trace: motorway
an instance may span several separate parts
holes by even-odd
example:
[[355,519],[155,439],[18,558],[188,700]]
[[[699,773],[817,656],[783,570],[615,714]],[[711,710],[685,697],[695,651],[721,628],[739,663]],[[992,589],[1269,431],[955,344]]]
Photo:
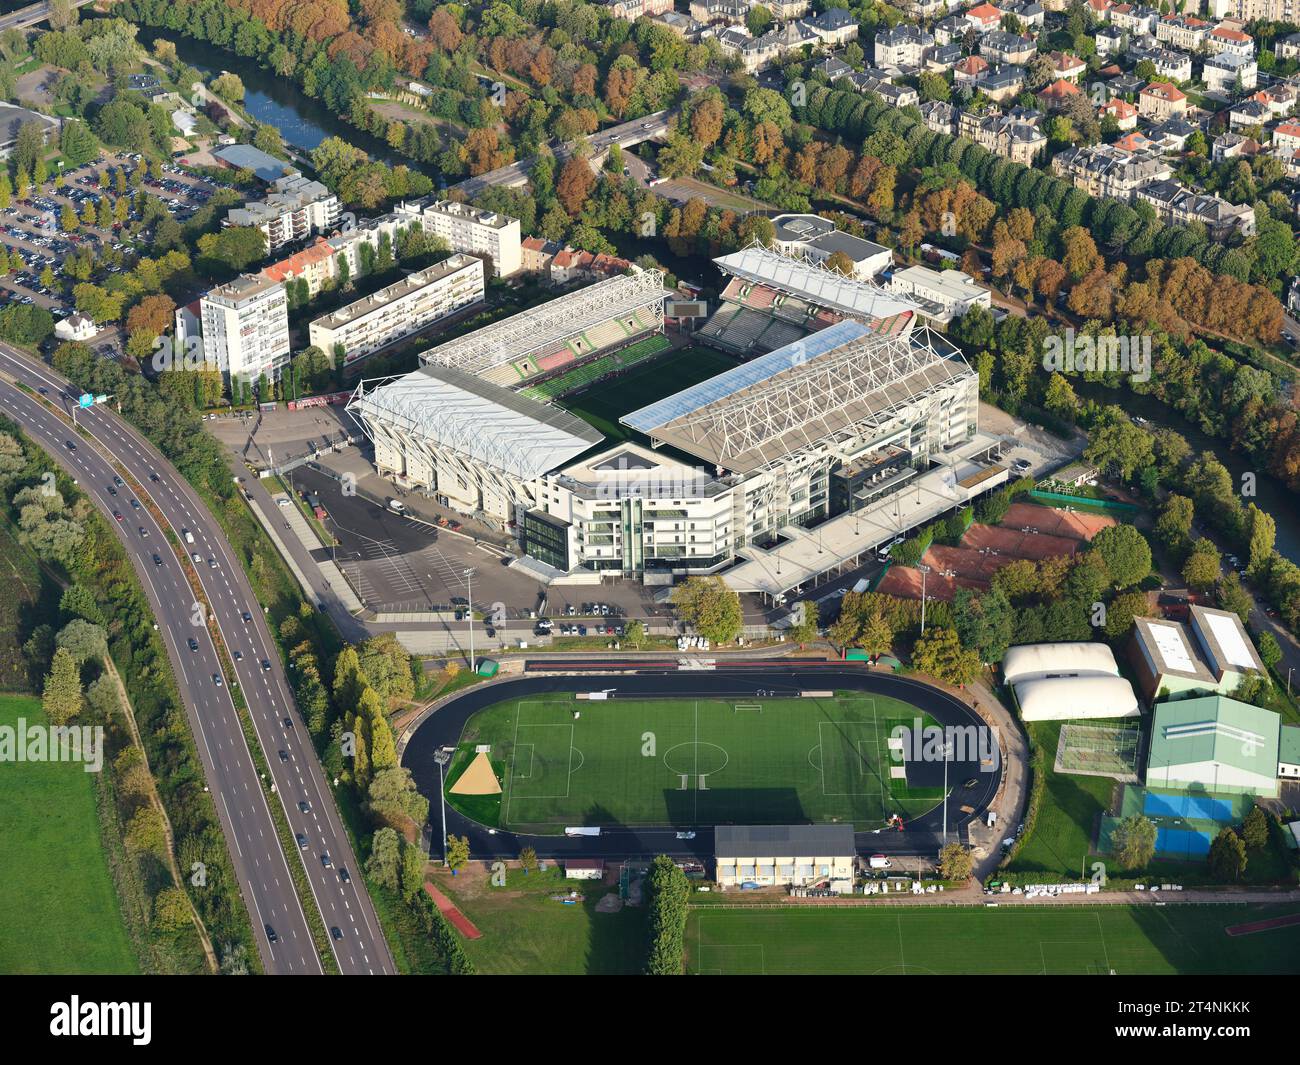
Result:
[[[52,5],[46,0],[42,1],[8,13],[0,17],[0,31],[12,28],[25,28],[35,25],[49,17]],[[72,6],[75,10],[94,2],[94,0],[72,0]]]
[[[105,405],[78,413],[78,423],[94,438],[95,444],[9,380],[18,380],[67,413],[73,409],[75,390],[48,366],[0,344],[0,410],[13,419],[72,476],[116,528],[145,589],[170,657],[254,929],[265,971],[277,974],[313,974],[323,970],[283,851],[267,799],[228,688],[215,682],[222,672],[218,651],[195,603],[187,569],[199,580],[226,649],[242,658],[231,662],[290,830],[306,838],[298,853],[326,928],[340,931],[330,942],[341,973],[388,974],[396,971],[331,793],[309,737],[293,703],[279,654],[250,583],[216,522],[192,488],[142,436]],[[181,565],[161,526],[169,526],[180,548],[200,555],[199,563]],[[107,492],[118,473],[136,483],[116,487],[116,497]],[[142,496],[140,509],[131,507],[132,495]],[[162,521],[157,521],[146,502],[151,500]],[[185,542],[182,530],[189,530],[194,542]]]
[[[592,660],[590,676],[528,675],[470,689],[418,723],[398,755],[431,805],[429,822],[435,836],[439,831],[440,776],[434,757],[438,748],[458,745],[467,719],[487,706],[544,692],[610,691],[614,700],[663,697],[709,699],[798,697],[802,690],[866,691],[902,700],[929,714],[940,725],[963,729],[987,729],[978,715],[961,701],[939,689],[912,679],[837,663],[731,662],[714,670],[678,670],[675,661],[658,668],[642,662],[636,674],[601,674],[611,663]],[[607,826],[598,836],[526,835],[485,827],[446,806],[447,832],[467,836],[475,859],[515,859],[526,844],[543,858],[598,857],[613,860],[648,859],[661,854],[707,862],[714,856],[713,825]],[[969,751],[956,750],[945,769],[942,759],[908,760],[908,782],[916,786],[940,789],[947,780],[949,797],[896,831],[865,828],[855,833],[859,854],[936,855],[947,829],[949,839],[965,839],[970,822],[980,817],[996,795],[1004,769],[1000,755],[986,766]],[[580,669],[572,660],[559,665],[548,660],[528,666]],[[682,829],[695,832],[689,841],[678,837]],[[961,784],[970,778],[978,782],[968,789]],[[435,837],[433,852],[440,850]]]

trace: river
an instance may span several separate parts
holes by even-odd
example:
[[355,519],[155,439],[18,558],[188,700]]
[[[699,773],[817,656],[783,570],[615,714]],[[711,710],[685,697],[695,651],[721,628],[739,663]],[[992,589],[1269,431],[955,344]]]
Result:
[[1102,386],[1078,382],[1075,389],[1080,396],[1105,404],[1119,404],[1127,413],[1145,418],[1150,422],[1176,431],[1185,437],[1195,455],[1210,450],[1229,471],[1239,486],[1242,474],[1248,472],[1256,475],[1254,499],[1244,499],[1243,503],[1253,502],[1273,517],[1276,524],[1276,547],[1279,553],[1300,565],[1300,511],[1295,494],[1276,478],[1261,472],[1244,454],[1231,450],[1225,441],[1210,436],[1169,407],[1151,397],[1136,394],[1124,389],[1109,389]]

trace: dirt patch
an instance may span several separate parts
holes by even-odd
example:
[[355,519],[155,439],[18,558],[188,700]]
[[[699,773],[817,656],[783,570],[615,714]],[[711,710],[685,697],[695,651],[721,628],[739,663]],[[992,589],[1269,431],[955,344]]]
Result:
[[450,899],[431,883],[426,882],[424,888],[446,920],[450,923],[467,939],[476,939],[481,938],[482,934],[479,930],[456,906]]

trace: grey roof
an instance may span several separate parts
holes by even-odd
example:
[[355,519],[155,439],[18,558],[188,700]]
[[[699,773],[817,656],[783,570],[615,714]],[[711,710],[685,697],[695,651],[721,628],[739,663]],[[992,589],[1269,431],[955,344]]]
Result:
[[212,154],[237,169],[249,169],[260,179],[268,183],[273,181],[294,169],[289,163],[278,159],[250,145],[236,144],[217,149]]
[[715,828],[715,856],[720,858],[771,857],[835,857],[852,856],[856,854],[853,825],[845,824],[746,826],[723,825]]
[[860,262],[883,253],[888,253],[889,249],[875,243],[838,230],[821,235],[809,242],[809,246],[829,254],[840,252],[846,255],[855,262]]

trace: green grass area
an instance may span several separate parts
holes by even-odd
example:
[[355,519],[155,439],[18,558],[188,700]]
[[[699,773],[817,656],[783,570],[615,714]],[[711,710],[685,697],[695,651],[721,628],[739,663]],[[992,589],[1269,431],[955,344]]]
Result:
[[39,623],[50,620],[57,607],[59,591],[55,583],[43,574],[34,556],[18,543],[7,523],[0,523],[0,586],[6,591],[0,598],[0,691],[28,690],[32,682],[28,663],[22,652],[22,640]]
[[[85,973],[135,974],[139,967],[127,934],[102,845],[93,782],[81,764],[52,762],[12,763],[0,767],[0,866],[4,871],[0,885],[0,971],[8,974]],[[30,725],[46,723],[37,698],[4,694],[0,699],[0,725],[13,727],[21,717]]]
[[[586,881],[566,880],[558,866],[526,874],[517,869],[509,869],[504,887],[492,887],[485,878],[439,878],[438,885],[483,933],[482,939],[461,941],[477,972],[484,974],[605,975],[640,973],[644,969],[647,934],[645,907],[625,907],[614,913],[597,913],[595,907],[599,899],[618,890],[614,886]],[[578,890],[580,903],[568,906],[552,897]]]
[[1007,872],[1060,874],[1064,878],[1077,878],[1087,873],[1089,857],[1101,815],[1109,805],[1116,782],[1110,778],[1056,773],[1053,768],[1062,721],[1047,721],[1028,724],[1031,742],[1042,747],[1046,754],[1046,787],[1036,820],[1008,868]]
[[939,802],[939,788],[909,788],[905,777],[893,778],[887,740],[895,726],[930,720],[910,704],[886,698],[853,694],[831,699],[757,699],[741,703],[685,699],[588,701],[567,695],[507,701],[485,709],[468,721],[447,781],[450,789],[474,755],[475,745],[486,744],[504,792],[499,796],[448,797],[466,815],[487,824],[516,830],[555,831],[566,825],[656,825],[669,824],[851,822],[863,828],[881,825],[894,812],[911,818]]
[[642,438],[618,422],[619,417],[736,366],[736,360],[712,348],[694,346],[666,355],[634,368],[624,375],[596,385],[574,396],[555,401],[606,435],[610,442]]
[[1235,925],[1300,912],[1300,905],[1274,906],[1133,906],[1028,908],[881,908],[733,910],[703,907],[690,911],[687,933],[688,970],[698,974],[1019,974],[1023,975],[1150,974],[1288,974],[1300,972],[1300,925],[1233,937],[1224,930]]

